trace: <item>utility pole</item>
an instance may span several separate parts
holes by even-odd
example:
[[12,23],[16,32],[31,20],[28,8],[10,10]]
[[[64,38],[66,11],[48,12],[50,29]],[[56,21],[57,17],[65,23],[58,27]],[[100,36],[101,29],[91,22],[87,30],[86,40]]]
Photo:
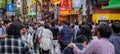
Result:
[[[11,16],[11,19],[13,23],[14,21],[14,16]],[[14,0],[12,0],[11,3],[14,4]]]
[[10,2],[14,4],[14,0],[13,0]]
[[5,8],[7,5],[7,0],[5,0],[6,4],[5,3]]
[[38,0],[36,0],[36,23],[37,21],[37,9],[38,7],[37,6]]
[[[6,11],[4,11],[5,13],[5,19],[7,19]],[[6,4],[5,5],[5,9],[7,5],[7,0],[5,0]]]

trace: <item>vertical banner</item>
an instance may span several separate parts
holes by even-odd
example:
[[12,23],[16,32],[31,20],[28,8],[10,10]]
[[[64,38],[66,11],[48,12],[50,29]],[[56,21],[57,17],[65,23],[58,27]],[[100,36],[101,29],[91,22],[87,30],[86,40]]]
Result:
[[61,0],[60,5],[60,7],[64,7],[65,8],[69,7],[69,2],[68,1],[70,0]]
[[27,0],[24,0],[23,3],[23,14],[27,14]]
[[61,0],[61,2],[59,6],[60,15],[70,15],[71,6],[70,1],[71,0]]
[[80,9],[81,5],[82,1],[81,3],[82,0],[72,0],[72,4],[73,8],[77,11]]
[[59,22],[61,22],[65,20],[69,20],[70,16],[69,18],[70,15],[70,13],[72,6],[71,2],[72,4],[71,0],[61,0],[60,4],[59,5]]
[[86,1],[88,0],[84,0],[83,2],[82,11],[83,9],[82,15],[86,16],[87,15],[86,10],[87,12]]

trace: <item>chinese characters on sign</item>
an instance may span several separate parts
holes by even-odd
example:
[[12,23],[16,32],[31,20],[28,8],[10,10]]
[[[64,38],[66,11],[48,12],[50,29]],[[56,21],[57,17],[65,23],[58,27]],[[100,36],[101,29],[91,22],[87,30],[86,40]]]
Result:
[[27,14],[27,1],[25,0],[23,0],[23,14]]
[[60,0],[51,0],[51,3],[54,4],[59,4],[60,2]]
[[59,6],[60,10],[60,15],[69,15],[70,13],[71,3],[70,5],[70,0],[61,0],[61,2]]

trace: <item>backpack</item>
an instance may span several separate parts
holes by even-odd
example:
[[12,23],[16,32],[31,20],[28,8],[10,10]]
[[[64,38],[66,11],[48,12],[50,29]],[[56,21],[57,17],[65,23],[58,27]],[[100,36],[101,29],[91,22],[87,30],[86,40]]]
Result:
[[57,38],[59,31],[58,27],[51,27],[50,30],[52,31],[53,35],[53,39],[57,39]]

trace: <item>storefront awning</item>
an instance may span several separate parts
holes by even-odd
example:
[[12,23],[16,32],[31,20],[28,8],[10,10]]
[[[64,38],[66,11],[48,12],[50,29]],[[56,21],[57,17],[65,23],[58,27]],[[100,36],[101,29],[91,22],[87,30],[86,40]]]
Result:
[[112,10],[120,10],[120,4],[117,4],[115,5],[103,6],[102,9],[107,10],[107,9]]
[[35,16],[39,13],[36,14],[36,12],[32,13],[28,13],[27,16]]
[[109,3],[109,5],[107,6],[103,6],[102,9],[107,10],[120,10],[120,0],[110,0]]

